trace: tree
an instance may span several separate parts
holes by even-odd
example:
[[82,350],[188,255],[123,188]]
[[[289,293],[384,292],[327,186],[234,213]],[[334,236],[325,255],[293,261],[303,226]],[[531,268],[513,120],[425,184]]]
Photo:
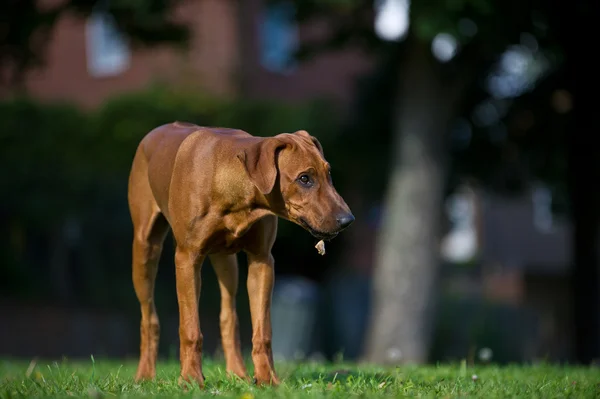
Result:
[[159,0],[142,1],[112,0],[65,0],[42,5],[38,0],[7,0],[0,3],[0,26],[2,30],[0,37],[0,86],[19,87],[26,73],[31,69],[43,64],[45,49],[52,35],[52,30],[61,16],[71,11],[87,17],[94,9],[102,9],[110,13],[114,18],[118,27],[129,37],[133,44],[142,45],[153,45],[166,42],[185,44],[188,37],[187,28],[169,19],[169,12],[179,1]]
[[[488,135],[490,129],[510,124],[509,117],[520,102],[514,100],[536,87],[538,78],[551,79],[561,68],[555,47],[572,45],[558,38],[557,21],[551,18],[560,8],[540,1],[442,0],[412,3],[410,7],[410,27],[405,39],[396,44],[385,44],[374,38],[372,12],[375,1],[298,2],[298,18],[303,22],[315,17],[329,19],[332,36],[318,42],[306,44],[299,55],[308,56],[316,51],[353,43],[364,44],[385,62],[389,88],[383,91],[391,105],[387,115],[392,118],[389,161],[390,174],[385,184],[383,225],[379,234],[373,293],[373,308],[365,358],[379,363],[422,362],[427,360],[432,328],[439,261],[439,241],[442,219],[441,211],[450,171],[449,131],[457,117],[465,115],[468,121],[473,107],[484,101],[503,101],[506,109],[492,125],[477,129]],[[527,83],[529,87],[501,95],[486,90],[487,79],[508,47],[529,40],[548,54],[548,68]],[[490,139],[483,139],[486,149],[514,148],[535,158],[544,149],[543,138],[530,148],[530,140],[520,140],[509,137],[501,144],[490,145]],[[462,172],[485,178],[487,185],[497,183],[493,177],[499,169],[483,156],[475,157],[480,172],[463,163]],[[528,173],[538,173],[539,178],[548,178],[547,171],[521,157],[515,168],[517,181]],[[440,61],[432,57],[432,50],[443,38],[454,52]],[[356,140],[362,147],[354,155],[365,152],[365,135]],[[358,123],[361,129],[377,129],[365,123]],[[369,100],[378,102],[378,93],[374,90]],[[475,147],[483,141],[474,138],[469,147]],[[372,177],[378,174],[371,170],[362,174]],[[505,189],[520,187],[502,182]],[[382,151],[382,146],[369,140],[370,144]],[[390,56],[390,50],[399,52],[400,56]],[[360,167],[364,169],[368,163],[360,161]]]
[[[523,21],[513,21],[513,31],[497,25],[491,15],[500,20],[498,14],[514,10],[515,6],[504,10],[487,2],[456,2],[457,6],[449,15],[450,21],[442,21],[430,31],[424,27],[428,18],[433,18],[431,5],[421,8],[415,2],[410,13],[414,26],[408,32],[405,64],[399,70],[400,75],[396,101],[395,132],[390,179],[385,197],[383,223],[379,238],[373,291],[374,303],[371,327],[367,344],[367,359],[381,363],[409,362],[422,363],[428,360],[435,311],[436,283],[440,263],[439,252],[444,194],[449,173],[448,164],[447,134],[453,121],[462,112],[467,93],[484,77],[493,61],[523,28]],[[483,31],[473,38],[457,35],[463,42],[463,49],[445,65],[434,59],[430,48],[439,32],[452,31],[452,22],[470,16]],[[446,2],[438,2],[436,12],[443,15]]]

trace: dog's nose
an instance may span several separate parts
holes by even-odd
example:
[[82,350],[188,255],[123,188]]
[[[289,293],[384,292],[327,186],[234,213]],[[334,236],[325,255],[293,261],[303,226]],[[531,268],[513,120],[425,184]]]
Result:
[[346,228],[353,223],[355,219],[353,215],[350,213],[346,213],[348,214],[343,214],[337,217],[336,219],[341,229],[345,229]]

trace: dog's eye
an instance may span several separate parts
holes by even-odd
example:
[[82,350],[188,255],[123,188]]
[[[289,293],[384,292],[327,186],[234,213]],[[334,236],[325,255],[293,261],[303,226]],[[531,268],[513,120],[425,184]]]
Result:
[[302,174],[298,179],[302,184],[308,186],[312,184],[310,177],[306,174]]

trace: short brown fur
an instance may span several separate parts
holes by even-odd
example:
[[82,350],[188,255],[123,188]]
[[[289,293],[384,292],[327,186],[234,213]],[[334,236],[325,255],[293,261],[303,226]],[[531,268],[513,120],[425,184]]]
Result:
[[317,139],[303,131],[266,138],[256,137],[240,130],[202,127],[187,123],[176,122],[158,127],[146,135],[139,145],[134,158],[129,180],[128,200],[134,229],[132,256],[134,289],[141,305],[141,334],[140,357],[136,380],[154,378],[159,336],[159,321],[154,302],[154,287],[158,264],[166,234],[171,228],[176,243],[175,266],[179,317],[181,379],[204,384],[201,359],[202,339],[199,320],[198,303],[201,288],[200,269],[205,258],[209,257],[218,278],[221,295],[220,326],[227,371],[247,380],[248,375],[242,358],[235,298],[238,286],[238,266],[235,254],[241,250],[247,254],[249,266],[247,283],[252,321],[252,354],[256,383],[277,385],[279,381],[273,365],[270,310],[274,276],[274,260],[271,253],[277,230],[277,216],[299,224],[318,238],[330,240],[354,220],[349,208],[333,186],[322,148]]

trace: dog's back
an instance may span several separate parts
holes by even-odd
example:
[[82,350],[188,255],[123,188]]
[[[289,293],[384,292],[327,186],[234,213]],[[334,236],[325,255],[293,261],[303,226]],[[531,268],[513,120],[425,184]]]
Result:
[[154,198],[162,212],[166,215],[169,192],[173,169],[178,151],[183,141],[192,134],[200,129],[200,127],[192,124],[176,122],[175,123],[163,125],[153,130],[142,139],[138,152],[142,152],[147,164],[146,176],[139,176],[148,179]]
[[[130,177],[130,195],[133,194],[132,186],[138,186],[148,185],[153,197],[161,212],[169,219],[168,210],[169,193],[176,160],[180,149],[184,141],[192,135],[196,135],[194,146],[200,146],[209,153],[216,155],[220,151],[212,151],[208,150],[223,140],[257,139],[246,132],[236,129],[213,127],[204,127],[185,122],[174,122],[157,127],[147,134],[141,141],[135,156]],[[226,148],[232,148],[228,144]]]

